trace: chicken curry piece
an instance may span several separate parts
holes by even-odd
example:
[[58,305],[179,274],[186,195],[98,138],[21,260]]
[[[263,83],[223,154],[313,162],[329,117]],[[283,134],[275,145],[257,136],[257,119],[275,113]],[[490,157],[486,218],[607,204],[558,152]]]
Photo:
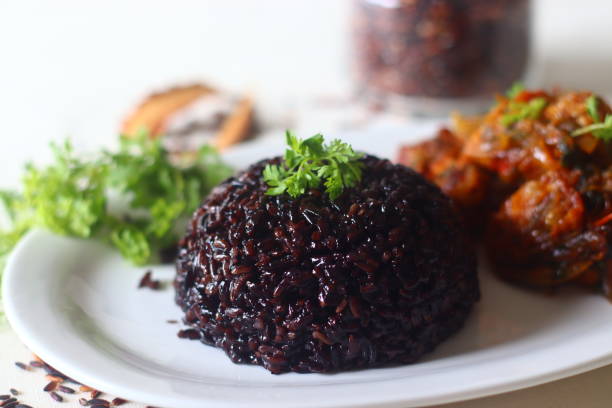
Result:
[[599,288],[612,300],[612,258],[608,255],[612,227],[612,111],[604,100],[590,92],[558,92],[532,91],[514,87],[507,96],[498,96],[495,106],[484,116],[476,118],[453,117],[451,129],[441,129],[434,139],[415,145],[401,147],[399,162],[413,168],[435,183],[454,200],[471,228],[482,241],[498,274],[511,281],[541,288],[548,288],[571,282]]

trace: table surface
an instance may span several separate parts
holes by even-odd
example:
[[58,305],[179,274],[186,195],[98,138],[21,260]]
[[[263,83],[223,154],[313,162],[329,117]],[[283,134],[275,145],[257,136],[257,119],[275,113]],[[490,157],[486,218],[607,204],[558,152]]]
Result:
[[[166,84],[203,80],[231,90],[251,90],[265,122],[282,126],[290,125],[305,131],[317,130],[328,131],[373,120],[402,122],[405,118],[367,116],[344,100],[346,106],[329,109],[313,108],[315,100],[335,98],[340,101],[351,87],[348,78],[348,26],[349,0],[258,0],[199,0],[130,1],[112,0],[97,4],[75,0],[39,1],[0,1],[0,112],[4,113],[0,152],[0,187],[16,187],[22,164],[28,160],[43,161],[49,158],[48,142],[70,136],[78,148],[87,150],[116,144],[116,133],[122,117],[143,95]],[[612,81],[608,80],[612,59],[612,42],[603,40],[610,37],[612,9],[605,0],[534,0],[534,37],[531,81],[540,85],[595,89],[601,94],[612,95]],[[607,408],[612,400],[612,365],[577,376],[532,388],[492,397],[448,405],[447,408],[558,407]],[[40,371],[23,372],[14,366],[15,361],[31,361],[31,355],[8,327],[0,328],[0,395],[12,386],[21,392],[20,399],[35,407],[49,407],[54,402],[41,390],[48,382]],[[70,397],[64,407],[78,407],[77,397]],[[143,407],[136,403],[125,407]]]

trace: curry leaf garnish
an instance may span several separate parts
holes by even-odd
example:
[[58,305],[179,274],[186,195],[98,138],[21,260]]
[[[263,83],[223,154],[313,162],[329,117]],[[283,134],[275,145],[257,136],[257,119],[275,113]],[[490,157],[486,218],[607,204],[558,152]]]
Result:
[[340,196],[345,188],[353,187],[360,182],[362,174],[362,163],[358,160],[363,158],[363,154],[355,152],[350,145],[339,140],[334,140],[329,144],[325,144],[323,135],[317,134],[306,139],[297,138],[291,131],[286,131],[286,148],[283,163],[279,165],[271,164],[266,165],[263,171],[263,178],[269,187],[266,194],[271,195],[278,195],[286,193],[295,198],[306,193],[306,190],[320,188],[322,184],[332,201]]
[[537,119],[547,104],[546,98],[541,97],[537,97],[525,102],[519,102],[511,100],[508,104],[508,110],[501,118],[501,123],[506,127],[507,127],[523,119]]

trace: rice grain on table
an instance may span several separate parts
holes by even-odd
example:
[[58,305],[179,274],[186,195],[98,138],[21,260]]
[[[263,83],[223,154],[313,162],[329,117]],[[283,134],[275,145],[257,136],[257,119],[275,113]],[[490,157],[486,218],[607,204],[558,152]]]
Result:
[[71,388],[66,386],[60,385],[58,388],[59,391],[70,394],[74,394],[75,392],[75,390]]
[[110,402],[104,399],[95,398],[88,401],[89,405],[95,406],[96,405],[102,405],[108,407],[110,406]]
[[34,368],[44,368],[44,364],[41,362],[37,360],[32,360],[34,361],[30,361],[29,365]]
[[50,381],[43,389],[43,391],[47,392],[54,391],[57,387],[58,383],[54,381]]
[[50,394],[51,398],[58,402],[63,402],[63,397],[62,397],[58,394],[56,392],[52,391]]

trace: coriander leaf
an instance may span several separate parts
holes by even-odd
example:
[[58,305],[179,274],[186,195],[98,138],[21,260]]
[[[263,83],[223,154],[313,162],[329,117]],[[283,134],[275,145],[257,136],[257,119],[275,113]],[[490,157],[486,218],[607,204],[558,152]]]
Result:
[[576,130],[570,135],[574,136],[578,136],[589,133],[593,134],[596,137],[605,141],[609,141],[612,140],[612,115],[607,115],[604,122],[596,123]]
[[145,264],[149,259],[151,255],[151,248],[145,232],[130,224],[124,224],[116,227],[110,232],[110,240],[125,258],[137,265]]
[[105,191],[106,165],[96,162],[84,162],[75,158],[70,143],[66,142],[62,147],[52,145],[55,157],[55,163],[41,169],[31,164],[27,166],[23,181],[23,205],[24,211],[31,211],[32,224],[46,228],[57,234],[81,237],[88,237],[92,236],[105,211],[106,198]]
[[267,165],[263,170],[262,175],[269,188],[265,194],[272,195],[279,195],[286,192],[293,197],[297,197],[306,193],[307,189],[316,189],[323,185],[330,198],[334,200],[339,197],[344,189],[358,184],[361,179],[361,173],[362,163],[358,160],[364,155],[354,152],[351,146],[339,140],[333,140],[329,145],[325,145],[323,135],[317,134],[304,140],[299,139],[292,132],[286,131],[286,139],[287,147],[282,165]]
[[526,89],[522,83],[518,81],[513,83],[510,89],[506,92],[506,96],[511,99],[514,99],[519,94]]
[[539,97],[531,99],[529,102],[522,102],[510,101],[508,105],[508,111],[501,118],[501,123],[506,127],[507,127],[523,119],[537,119],[540,115],[542,111],[546,106],[548,102],[545,98]]
[[600,119],[598,111],[598,100],[596,96],[595,95],[591,95],[586,101],[585,103],[587,111],[591,117],[594,121],[595,122],[600,122]]
[[0,202],[3,206],[5,211],[11,222],[15,222],[16,220],[19,209],[19,204],[22,198],[18,193],[10,191],[4,191],[0,190]]
[[185,202],[181,201],[169,203],[163,198],[159,198],[150,209],[151,215],[151,221],[146,230],[156,237],[161,238],[171,232],[177,219],[181,216],[185,208]]
[[[21,193],[0,191],[0,202],[6,211],[11,226],[5,231],[0,230],[0,276],[4,268],[3,263],[21,237],[34,227],[46,228],[57,234],[86,238],[95,237],[108,241],[118,248],[122,255],[133,263],[140,264],[150,261],[154,250],[171,246],[177,239],[175,231],[199,205],[201,201],[216,184],[231,175],[232,169],[223,162],[215,149],[206,146],[200,149],[195,157],[188,163],[175,163],[159,141],[149,139],[147,133],[142,133],[137,139],[122,139],[120,151],[112,153],[104,151],[86,159],[76,157],[69,141],[61,145],[51,145],[54,155],[53,164],[41,167],[30,164],[26,166]],[[119,193],[120,198],[129,203],[132,211],[110,215],[108,194]]]

